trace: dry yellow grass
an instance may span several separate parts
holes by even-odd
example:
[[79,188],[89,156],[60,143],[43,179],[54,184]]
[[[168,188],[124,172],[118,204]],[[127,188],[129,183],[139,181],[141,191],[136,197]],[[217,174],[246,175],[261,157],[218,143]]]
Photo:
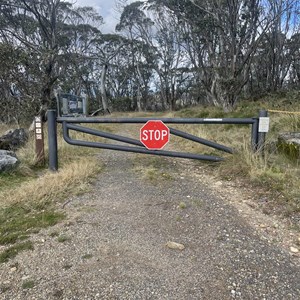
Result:
[[7,131],[12,128],[13,127],[11,127],[8,125],[1,123],[0,124],[0,136],[4,135],[6,131]]
[[[190,142],[185,140],[177,141],[178,146],[183,150],[199,153],[206,153],[216,155],[226,156],[226,160],[220,164],[215,165],[211,170],[213,174],[221,177],[221,179],[230,180],[241,179],[267,190],[268,194],[273,194],[275,202],[280,200],[283,207],[280,212],[287,214],[300,212],[300,193],[299,178],[300,172],[299,165],[299,161],[292,161],[277,151],[276,145],[279,133],[296,131],[300,131],[300,115],[284,114],[270,113],[270,130],[267,135],[266,144],[266,150],[263,156],[258,153],[254,153],[251,148],[251,126],[214,125],[184,126],[187,132],[218,143],[226,145],[234,149],[238,152],[233,155],[224,154],[216,150]],[[184,117],[195,116],[204,112],[211,113],[200,107],[186,111]],[[241,111],[244,115],[247,111]],[[294,110],[298,110],[295,106]],[[248,117],[252,117],[249,113]],[[239,117],[238,115],[233,117]]]
[[19,202],[30,205],[34,204],[35,205],[41,204],[47,202],[57,202],[72,194],[77,194],[86,190],[90,181],[101,168],[101,167],[95,158],[87,157],[71,163],[62,167],[59,171],[54,173],[49,171],[46,172],[37,178],[28,182],[24,182],[12,191],[9,189],[3,191],[0,195],[0,207],[6,207]]
[[[35,143],[33,134],[30,134],[28,144],[17,151],[17,155],[21,163],[17,171],[10,175],[14,182],[10,182],[10,178],[0,178],[5,186],[1,186],[0,201],[0,207],[6,207],[18,202],[22,202],[26,205],[35,205],[46,202],[56,202],[61,200],[70,195],[79,193],[85,190],[95,174],[101,170],[101,163],[97,159],[96,154],[100,150],[80,147],[75,147],[68,144],[63,140],[60,127],[58,127],[58,147],[59,171],[54,173],[47,170],[47,159],[48,155],[47,138],[47,128],[44,128],[45,138],[45,149],[46,163],[45,167],[36,169]],[[73,133],[73,137],[77,139],[96,140],[98,137],[90,136],[84,136],[80,133]],[[0,128],[4,131],[4,126]]]

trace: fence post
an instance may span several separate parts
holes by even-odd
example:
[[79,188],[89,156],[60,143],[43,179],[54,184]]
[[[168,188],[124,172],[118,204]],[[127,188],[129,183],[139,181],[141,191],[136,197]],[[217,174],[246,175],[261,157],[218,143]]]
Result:
[[260,119],[256,118],[255,117],[254,122],[252,125],[251,139],[252,151],[255,152],[258,150],[258,126],[259,120]]
[[58,169],[58,163],[57,142],[57,133],[56,114],[56,110],[49,110],[47,111],[48,129],[48,140],[49,160],[49,169],[52,171],[57,171]]
[[268,112],[265,110],[260,110],[259,112],[258,131],[257,150],[262,153],[264,153],[265,141],[266,133],[268,132],[269,128],[269,121],[267,117],[268,117]]

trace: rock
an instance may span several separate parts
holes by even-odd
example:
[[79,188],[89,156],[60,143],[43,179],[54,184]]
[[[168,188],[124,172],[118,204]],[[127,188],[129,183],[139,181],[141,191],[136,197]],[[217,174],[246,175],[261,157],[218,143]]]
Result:
[[22,281],[25,281],[29,279],[31,277],[27,275],[25,275],[22,277]]
[[11,151],[4,150],[0,150],[0,172],[8,171],[13,169],[16,168],[19,162],[15,153]]
[[0,149],[7,150],[16,150],[22,146],[26,143],[28,139],[28,135],[25,129],[23,128],[19,128],[21,129],[12,129],[8,131],[2,136],[0,138]]
[[178,250],[184,250],[185,248],[186,247],[182,244],[174,242],[168,241],[166,244],[167,247],[171,249]]
[[266,224],[265,224],[260,224],[259,227],[263,229],[268,227],[267,226]]
[[295,253],[299,253],[299,249],[298,249],[294,247],[290,247],[290,252]]
[[293,160],[295,159],[299,159],[300,157],[300,132],[292,132],[288,133],[284,133],[279,135],[278,140],[277,147],[279,151],[279,152],[283,153],[289,158]]
[[9,271],[10,274],[16,272],[17,271],[17,267],[12,267]]

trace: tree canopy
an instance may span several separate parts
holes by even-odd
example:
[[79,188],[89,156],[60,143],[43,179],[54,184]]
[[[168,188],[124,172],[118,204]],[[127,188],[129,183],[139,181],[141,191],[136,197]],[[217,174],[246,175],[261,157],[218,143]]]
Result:
[[129,4],[125,1],[119,1],[120,17],[115,34],[105,34],[100,31],[104,19],[91,7],[77,7],[70,2],[59,0],[0,0],[0,58],[1,62],[0,77],[1,105],[0,120],[9,122],[29,119],[37,113],[43,114],[47,109],[56,105],[55,91],[60,90],[77,95],[84,93],[88,97],[91,110],[101,107],[106,111],[110,107],[127,110],[154,110],[169,109],[201,103],[209,104],[221,107],[225,110],[232,110],[241,98],[288,89],[299,89],[300,75],[299,0],[159,0],[137,1]]

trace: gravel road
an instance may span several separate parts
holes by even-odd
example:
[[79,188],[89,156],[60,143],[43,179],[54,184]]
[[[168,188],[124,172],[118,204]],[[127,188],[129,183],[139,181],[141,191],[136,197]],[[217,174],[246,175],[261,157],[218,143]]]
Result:
[[[208,182],[194,175],[196,169],[201,173],[200,164],[179,159],[159,158],[160,162],[158,180],[150,180],[143,177],[136,165],[143,165],[144,156],[117,152],[102,151],[99,158],[105,166],[105,170],[100,174],[90,193],[80,196],[70,198],[64,209],[69,217],[65,222],[42,231],[32,237],[35,246],[34,250],[21,253],[14,259],[0,267],[1,284],[0,299],[147,299],[211,299],[266,299],[270,300],[283,299],[300,299],[300,273],[299,258],[293,256],[278,244],[271,242],[250,224],[250,217],[243,216],[227,197],[225,189],[220,196],[214,192]],[[168,241],[179,243],[185,246],[184,250],[172,249],[165,246]],[[59,243],[58,235],[63,236]]]

